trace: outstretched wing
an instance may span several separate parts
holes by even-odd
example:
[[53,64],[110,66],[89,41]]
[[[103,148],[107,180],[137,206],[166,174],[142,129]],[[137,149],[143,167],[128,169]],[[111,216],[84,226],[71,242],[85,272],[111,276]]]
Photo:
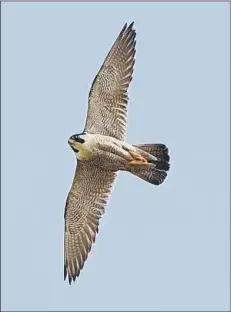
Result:
[[107,199],[111,191],[112,184],[116,176],[116,173],[109,171],[78,161],[77,167],[72,186],[67,199],[65,210],[65,226],[64,249],[64,280],[68,274],[69,284],[78,277],[91,248],[92,244],[95,240],[96,234],[98,231],[99,220],[104,212]]
[[127,124],[127,107],[128,97],[127,92],[132,76],[135,59],[135,48],[136,40],[135,42],[136,33],[133,28],[133,24],[132,22],[128,28],[126,23],[125,25],[117,38],[93,82],[89,95],[89,100],[87,118],[84,131],[91,133],[96,133],[114,137],[123,141],[125,135]]

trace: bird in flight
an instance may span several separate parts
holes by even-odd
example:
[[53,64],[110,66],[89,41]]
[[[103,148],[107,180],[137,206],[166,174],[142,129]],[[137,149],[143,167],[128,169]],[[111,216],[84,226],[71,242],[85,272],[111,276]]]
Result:
[[163,144],[149,144],[131,145],[125,142],[125,134],[127,126],[127,112],[128,96],[127,91],[132,78],[135,60],[136,33],[132,23],[128,26],[124,25],[94,80],[89,93],[87,118],[83,132],[71,136],[68,141],[77,158],[77,165],[72,185],[67,198],[65,209],[64,262],[64,280],[68,276],[69,284],[77,278],[84,265],[98,232],[99,221],[104,212],[107,201],[114,181],[119,170],[126,171],[154,185],[159,185],[165,180],[169,166],[168,148]]

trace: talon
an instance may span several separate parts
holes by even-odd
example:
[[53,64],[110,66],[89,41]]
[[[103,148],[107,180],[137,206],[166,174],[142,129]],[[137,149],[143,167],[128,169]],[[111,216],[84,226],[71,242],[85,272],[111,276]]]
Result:
[[147,160],[139,154],[133,151],[129,151],[129,152],[134,159],[128,163],[132,164],[140,164],[147,163]]
[[133,160],[128,163],[130,164],[142,164],[147,163],[146,159],[145,161],[139,160]]

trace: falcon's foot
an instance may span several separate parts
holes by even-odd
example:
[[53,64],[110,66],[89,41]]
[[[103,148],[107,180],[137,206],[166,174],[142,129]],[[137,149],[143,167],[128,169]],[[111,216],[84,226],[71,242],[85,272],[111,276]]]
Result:
[[133,160],[128,163],[130,164],[143,164],[147,163],[147,160],[139,154],[133,151],[129,150],[130,155],[133,157]]

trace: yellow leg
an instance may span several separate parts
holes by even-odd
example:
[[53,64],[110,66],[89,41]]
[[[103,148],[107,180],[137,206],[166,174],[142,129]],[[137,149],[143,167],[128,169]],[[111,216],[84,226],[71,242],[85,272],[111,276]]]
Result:
[[143,162],[145,161],[133,160],[128,163],[130,164],[137,164],[138,165],[147,163],[147,161]]
[[128,163],[132,164],[142,164],[147,163],[147,160],[139,154],[136,152],[130,150],[129,152],[134,159]]

